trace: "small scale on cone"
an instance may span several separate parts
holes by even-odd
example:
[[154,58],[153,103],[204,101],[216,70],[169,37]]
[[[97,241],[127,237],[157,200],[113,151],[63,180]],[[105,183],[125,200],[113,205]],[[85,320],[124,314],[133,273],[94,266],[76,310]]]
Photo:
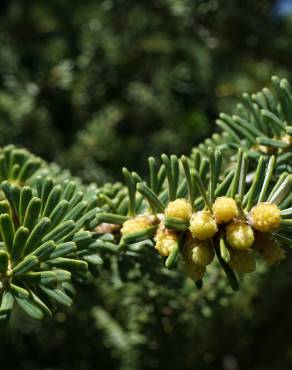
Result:
[[138,232],[145,230],[149,227],[152,226],[152,217],[148,215],[144,215],[142,216],[138,216],[129,220],[125,221],[121,229],[121,233],[124,237],[124,235],[128,235],[133,233]]
[[215,253],[214,249],[210,244],[208,241],[202,241],[194,240],[188,244],[187,247],[187,257],[188,259],[193,261],[196,265],[203,267],[204,267],[210,264],[214,258]]
[[252,246],[254,242],[254,234],[253,230],[251,226],[243,222],[234,222],[227,227],[226,234],[226,238],[231,247],[237,250],[241,250],[250,249]]
[[165,216],[167,217],[180,219],[184,221],[189,221],[191,217],[192,212],[192,208],[190,203],[185,199],[181,198],[183,199],[177,199],[173,201],[169,202],[169,203],[165,210]]
[[217,224],[210,211],[200,211],[195,213],[194,213],[191,219],[189,229],[193,237],[199,240],[206,240],[211,238],[215,235],[218,230]]
[[257,251],[259,251],[262,257],[268,265],[272,265],[280,263],[282,260],[286,258],[285,253],[285,252],[280,246],[278,241],[271,234],[267,233],[262,233],[258,232],[257,231],[255,240],[254,247]]
[[230,250],[230,260],[228,263],[231,268],[240,273],[250,273],[256,270],[256,262],[254,258],[251,253],[251,252],[244,250]]
[[212,207],[212,209],[214,217],[218,224],[230,222],[231,221],[238,216],[239,212],[238,211],[237,205],[234,199],[233,199],[229,197],[223,196],[216,198],[216,199]]
[[249,215],[249,219],[251,224],[253,228],[261,232],[267,232],[272,231],[278,228],[280,223],[281,218],[280,211],[276,204],[265,202],[267,203],[260,203],[251,209]]
[[165,228],[165,226],[161,223],[157,231],[156,235],[154,239],[155,241],[155,248],[159,253],[161,256],[166,257],[170,254],[173,248],[177,246],[178,237],[176,233],[172,230]]

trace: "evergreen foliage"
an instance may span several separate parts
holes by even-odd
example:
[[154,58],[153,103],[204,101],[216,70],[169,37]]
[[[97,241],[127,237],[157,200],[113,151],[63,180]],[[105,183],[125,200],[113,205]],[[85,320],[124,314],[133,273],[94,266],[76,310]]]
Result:
[[[150,270],[158,261],[153,245],[163,257],[166,269],[174,269],[181,257],[185,271],[196,283],[198,289],[202,289],[206,268],[213,260],[215,253],[217,258],[208,281],[220,264],[233,290],[238,290],[237,274],[253,272],[255,268],[255,258],[258,253],[269,264],[277,263],[286,256],[281,246],[290,247],[292,238],[291,231],[292,220],[291,130],[290,126],[292,95],[287,81],[273,77],[275,92],[266,89],[250,98],[245,94],[246,107],[241,106],[241,116],[228,116],[222,113],[217,123],[224,131],[201,144],[193,150],[190,158],[161,155],[161,164],[153,157],[149,158],[149,176],[146,182],[136,173],[123,169],[125,184],[106,184],[98,190],[94,185],[86,188],[82,183],[58,174],[55,180],[48,175],[51,167],[25,150],[9,146],[2,149],[0,160],[2,181],[0,227],[2,240],[0,253],[1,281],[1,322],[6,324],[16,303],[31,317],[39,319],[51,314],[52,302],[70,306],[74,292],[72,281],[85,282],[102,269],[103,258],[126,265],[126,271],[131,272],[131,264],[140,263],[140,269]],[[107,314],[97,310],[96,314],[108,322]]]
[[[149,158],[149,176],[146,182],[136,173],[124,169],[125,185],[128,190],[128,202],[117,197],[110,201],[105,200],[103,210],[98,216],[99,221],[123,226],[120,231],[119,249],[122,251],[145,240],[151,240],[162,256],[166,257],[165,266],[172,269],[180,255],[184,261],[187,274],[197,282],[197,286],[201,288],[206,266],[213,260],[213,249],[233,288],[237,290],[238,286],[236,276],[232,267],[239,272],[251,272],[256,268],[251,252],[256,250],[270,263],[275,263],[284,258],[284,253],[277,243],[290,246],[291,242],[291,191],[292,187],[291,166],[291,129],[289,125],[292,103],[291,92],[287,81],[273,77],[275,88],[274,96],[268,88],[250,97],[244,93],[243,98],[247,106],[239,105],[241,116],[231,116],[221,113],[217,124],[224,130],[221,134],[216,134],[193,150],[190,160],[184,156],[179,160],[175,155],[169,156],[161,155],[162,165],[158,163],[153,157]],[[209,262],[201,265],[193,254],[199,254]],[[207,240],[203,248],[199,240]],[[216,201],[223,203],[216,208]],[[236,252],[238,248],[246,251]],[[231,203],[224,209],[226,202]]]
[[[223,4],[216,0],[193,1],[183,0],[132,1],[108,0],[74,1],[2,0],[0,5],[0,246],[1,366],[22,370],[84,370],[101,369],[144,370],[155,369],[290,370],[292,365],[290,339],[292,328],[291,271],[291,145],[291,92],[287,80],[291,80],[291,17],[277,11],[281,0],[245,1],[227,0]],[[26,237],[38,234],[35,225],[53,223],[54,231],[67,230],[66,240],[55,240],[50,230],[36,240],[29,258],[24,254],[17,256],[27,244]],[[37,212],[48,187],[47,209]],[[238,105],[235,99],[246,91]],[[44,247],[44,256],[35,256]]]
[[[252,91],[262,86],[271,74],[279,74],[289,78],[290,60],[287,51],[292,47],[289,30],[290,22],[273,16],[273,0],[264,0],[259,3],[249,1],[242,5],[233,0],[228,0],[223,8],[218,1],[161,0],[154,2],[144,2],[109,0],[80,2],[70,0],[45,2],[36,0],[4,0],[0,12],[0,88],[0,145],[11,143],[28,147],[35,153],[47,159],[56,161],[87,181],[99,181],[118,179],[121,166],[135,167],[138,171],[145,171],[145,158],[150,155],[157,156],[164,152],[168,154],[186,154],[215,128],[213,123],[218,111],[228,111],[234,98],[245,90]],[[66,15],[70,8],[70,18]]]

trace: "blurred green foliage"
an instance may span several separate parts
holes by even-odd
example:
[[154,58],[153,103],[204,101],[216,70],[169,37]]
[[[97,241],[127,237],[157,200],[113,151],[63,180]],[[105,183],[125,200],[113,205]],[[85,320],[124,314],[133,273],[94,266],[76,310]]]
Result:
[[191,147],[210,134],[218,110],[226,109],[234,96],[243,91],[255,89],[265,84],[271,74],[276,73],[284,77],[291,62],[287,51],[291,46],[291,40],[288,36],[290,22],[277,19],[273,15],[273,2],[266,0],[259,2],[248,1],[241,4],[234,0],[227,0],[223,7],[216,1],[164,0],[145,2],[111,0],[82,2],[70,0],[53,0],[49,2],[33,0],[2,1],[0,32],[0,144],[11,142],[26,145],[38,154],[68,167],[88,181],[119,177],[122,165],[139,170],[144,168],[147,156],[162,153],[189,153]]
[[[143,172],[147,156],[162,153],[189,153],[191,148],[214,130],[213,121],[220,110],[228,110],[234,98],[244,91],[252,91],[263,87],[274,72],[283,77],[291,77],[292,18],[276,18],[273,1],[227,0],[223,4],[216,0],[165,0],[149,1],[117,0],[84,1],[72,0],[2,0],[0,6],[0,145],[14,143],[26,146],[39,155],[67,167],[86,181],[102,181],[120,178],[120,167],[125,166]],[[147,274],[141,266],[133,266],[125,272],[119,260],[111,258],[98,279],[90,286],[80,286],[78,303],[68,312],[58,312],[55,321],[44,325],[23,323],[21,316],[14,317],[14,327],[0,334],[2,363],[8,363],[8,369],[33,370],[41,369],[60,370],[120,369],[124,370],[159,369],[289,370],[292,365],[292,349],[290,340],[292,303],[290,298],[292,266],[288,259],[280,267],[247,279],[240,293],[231,295],[226,286],[218,287],[216,276],[211,276],[209,288],[198,293],[192,283],[181,275],[162,270],[159,261]]]
[[[291,263],[284,262],[280,268],[274,268],[268,273],[264,271],[258,275],[252,274],[246,278],[239,294],[234,294],[225,285],[225,278],[217,275],[218,269],[213,273],[202,291],[197,291],[192,281],[183,279],[183,274],[161,270],[161,263],[151,267],[151,273],[139,272],[124,276],[116,260],[111,260],[111,270],[105,270],[96,282],[86,287],[80,287],[77,301],[70,311],[58,312],[53,322],[32,325],[21,317],[15,317],[16,328],[1,333],[1,360],[10,364],[12,369],[79,369],[164,369],[249,369],[254,370],[289,369],[291,365],[291,348],[290,339],[292,302],[290,298],[291,283],[287,278],[292,272]],[[285,308],[281,303],[285,296]]]

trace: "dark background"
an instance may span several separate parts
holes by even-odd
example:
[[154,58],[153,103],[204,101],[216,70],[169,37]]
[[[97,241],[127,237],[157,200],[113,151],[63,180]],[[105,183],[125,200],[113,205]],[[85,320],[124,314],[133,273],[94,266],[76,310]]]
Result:
[[[191,148],[215,131],[214,121],[220,111],[232,111],[242,92],[253,92],[270,84],[270,76],[274,74],[287,78],[291,77],[292,23],[292,1],[180,0],[49,0],[0,0],[0,145],[11,143],[27,147],[36,153],[69,169],[85,181],[101,183],[120,179],[122,165],[143,173],[148,156],[164,153],[190,154]],[[154,273],[150,274],[135,268],[125,277],[122,265],[113,259],[100,277],[90,285],[77,287],[76,304],[69,310],[59,311],[52,322],[36,324],[16,315],[10,329],[0,332],[0,348],[1,368],[26,370],[109,369],[133,370],[138,369],[162,369],[287,370],[292,368],[292,285],[291,281],[292,265],[288,259],[278,268],[260,272],[245,279],[242,290],[233,295],[218,276],[204,293],[198,293],[191,282],[180,275],[169,276],[159,265],[153,267]]]

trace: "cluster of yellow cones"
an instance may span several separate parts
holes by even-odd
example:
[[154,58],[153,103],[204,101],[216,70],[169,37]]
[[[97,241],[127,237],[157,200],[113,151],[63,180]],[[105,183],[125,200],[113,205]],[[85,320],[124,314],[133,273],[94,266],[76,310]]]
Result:
[[281,218],[280,210],[276,204],[266,202],[258,203],[248,212],[244,212],[232,197],[221,196],[215,199],[211,209],[206,209],[198,211],[194,211],[189,201],[183,198],[169,202],[163,215],[156,215],[146,214],[137,216],[126,221],[121,228],[122,236],[142,231],[154,225],[158,225],[154,240],[156,249],[161,256],[165,257],[169,256],[173,249],[177,247],[179,237],[182,233],[166,227],[164,222],[165,218],[183,221],[189,226],[185,232],[185,242],[180,251],[184,262],[184,267],[186,274],[196,282],[204,276],[207,266],[213,261],[216,248],[220,248],[220,241],[224,239],[225,253],[224,259],[231,268],[240,273],[250,273],[256,269],[256,254],[260,255],[269,265],[274,264],[285,258],[285,253],[271,233],[279,228]]

